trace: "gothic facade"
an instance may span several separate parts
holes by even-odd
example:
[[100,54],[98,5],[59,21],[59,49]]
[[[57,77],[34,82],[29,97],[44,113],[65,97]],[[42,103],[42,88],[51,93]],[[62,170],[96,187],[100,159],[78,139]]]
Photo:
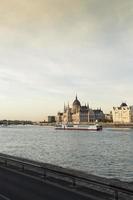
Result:
[[[94,110],[90,109],[88,104],[82,105],[81,104],[77,97],[77,95],[72,105],[72,107],[68,106],[70,105],[66,106],[64,104],[64,111],[61,113],[60,111],[57,115],[57,122],[66,123],[73,123],[77,124],[75,123],[90,122],[94,122],[96,119],[96,110],[92,111]],[[100,109],[100,112],[98,113],[103,113]]]

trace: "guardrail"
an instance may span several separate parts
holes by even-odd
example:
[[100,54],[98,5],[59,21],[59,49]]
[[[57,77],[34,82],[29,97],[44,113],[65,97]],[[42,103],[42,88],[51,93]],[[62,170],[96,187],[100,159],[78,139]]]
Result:
[[1,194],[0,195],[0,200],[11,200],[9,198]]
[[[0,155],[0,166],[8,168],[12,168],[16,170],[20,171],[26,174],[31,174],[44,180],[47,180],[48,174],[53,175],[59,178],[64,177],[70,180],[72,184],[73,187],[76,187],[79,183],[80,182],[87,184],[92,184],[96,186],[99,186],[103,188],[108,189],[112,191],[114,195],[113,199],[115,200],[119,200],[119,196],[120,192],[122,194],[131,196],[133,199],[133,189],[125,188],[116,183],[113,185],[115,183],[106,183],[98,180],[94,180],[90,179],[87,177],[82,177],[82,175],[74,175],[71,173],[62,171],[55,169],[53,169],[43,166],[44,165],[36,162],[37,163],[35,163],[29,160],[24,161],[18,158],[12,157],[13,156],[3,155],[4,154]],[[102,178],[101,179],[102,181]]]

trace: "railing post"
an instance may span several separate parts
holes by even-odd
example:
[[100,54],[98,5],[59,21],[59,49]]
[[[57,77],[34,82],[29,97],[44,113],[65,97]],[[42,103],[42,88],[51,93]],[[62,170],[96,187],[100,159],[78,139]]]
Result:
[[75,187],[76,185],[76,179],[74,178],[72,178],[72,186]]
[[116,189],[114,192],[114,200],[118,200],[119,199],[118,195],[118,191]]
[[46,169],[44,168],[43,174],[43,178],[46,179],[47,177]]
[[22,166],[22,172],[24,172],[25,168],[23,163]]
[[5,165],[7,168],[7,160],[5,158]]

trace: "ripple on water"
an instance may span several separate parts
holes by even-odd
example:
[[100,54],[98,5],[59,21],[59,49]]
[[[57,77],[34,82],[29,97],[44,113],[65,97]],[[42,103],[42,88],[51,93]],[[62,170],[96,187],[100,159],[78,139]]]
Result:
[[54,164],[59,165],[65,167],[72,168],[84,171],[88,173],[92,173],[97,175],[106,177],[117,178],[128,181],[133,181],[133,161],[132,157],[133,153],[133,130],[129,129],[120,130],[105,129],[101,132],[63,131],[56,131],[51,127],[27,126],[17,126],[19,127],[4,128],[0,128],[0,152],[22,157]]

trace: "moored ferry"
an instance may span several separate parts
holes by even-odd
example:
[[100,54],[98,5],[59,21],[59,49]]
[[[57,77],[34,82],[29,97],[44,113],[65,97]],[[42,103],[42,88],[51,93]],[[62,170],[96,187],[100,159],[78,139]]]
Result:
[[57,130],[74,130],[89,131],[101,131],[102,130],[102,126],[98,124],[90,125],[86,126],[84,125],[80,125],[66,124],[58,124],[60,125],[56,125],[55,128]]

